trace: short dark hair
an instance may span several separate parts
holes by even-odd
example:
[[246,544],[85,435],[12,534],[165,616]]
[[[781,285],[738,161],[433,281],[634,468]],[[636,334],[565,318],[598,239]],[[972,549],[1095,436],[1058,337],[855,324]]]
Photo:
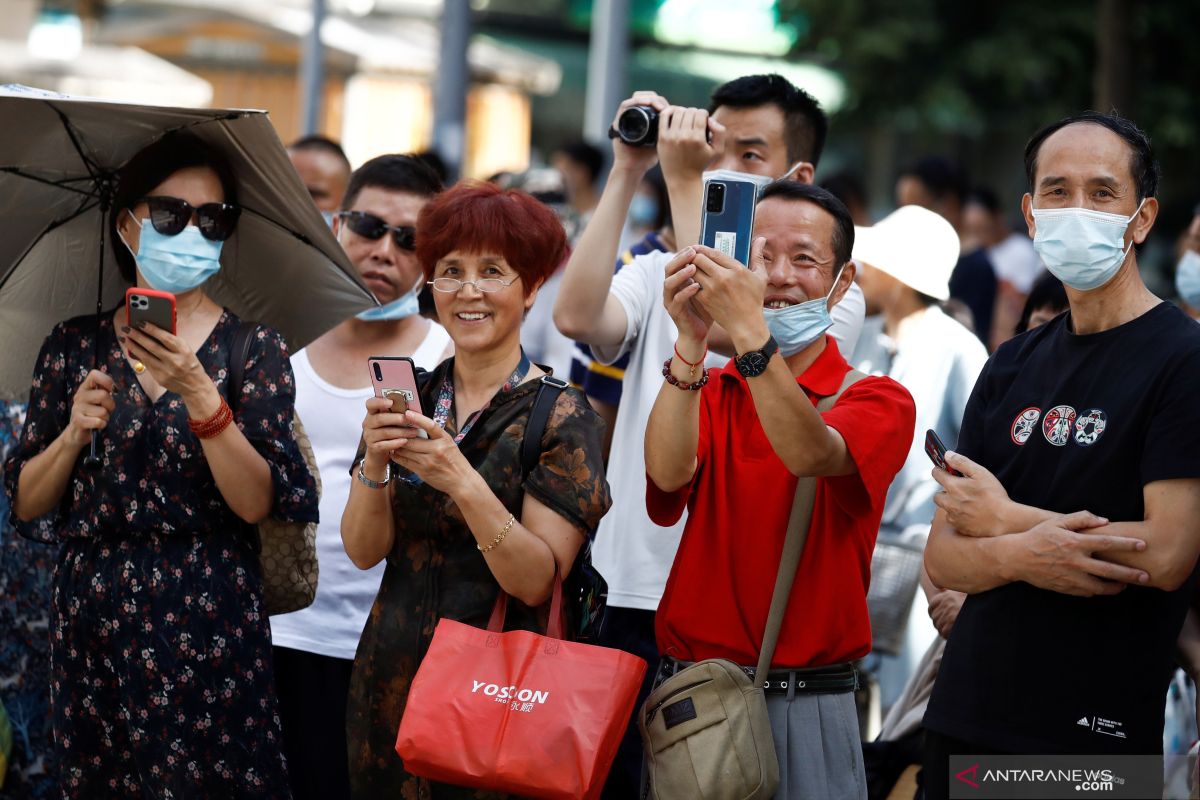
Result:
[[1062,282],[1049,272],[1045,272],[1034,283],[1028,295],[1015,330],[1016,334],[1025,333],[1029,328],[1029,324],[1033,313],[1039,309],[1050,308],[1057,314],[1069,308],[1069,301]]
[[789,180],[771,182],[762,192],[759,202],[776,197],[792,201],[806,201],[814,203],[833,216],[835,223],[831,242],[836,260],[835,271],[850,260],[855,238],[855,229],[853,220],[847,208],[838,198],[828,191],[819,187]]
[[965,201],[969,184],[966,171],[958,162],[943,156],[934,155],[924,157],[911,164],[901,172],[901,176],[911,176],[917,178],[929,191],[935,201],[940,201],[952,196],[960,203]]
[[1131,150],[1130,171],[1137,188],[1137,197],[1139,201],[1156,194],[1161,173],[1159,165],[1155,159],[1149,137],[1132,121],[1114,114],[1104,114],[1094,111],[1086,111],[1080,114],[1067,117],[1044,127],[1034,134],[1027,144],[1024,153],[1025,168],[1030,192],[1034,190],[1038,154],[1043,143],[1050,135],[1067,126],[1078,123],[1091,123],[1105,127],[1124,140]]
[[583,166],[588,170],[591,183],[594,184],[599,178],[603,170],[605,158],[602,151],[588,142],[580,140],[567,143],[559,147],[555,152],[566,155],[570,160]]
[[369,187],[379,188],[387,191],[411,193],[423,197],[433,197],[443,190],[442,182],[429,166],[416,156],[410,155],[387,154],[370,159],[351,174],[341,206],[342,210],[350,210],[362,190]]
[[826,141],[828,130],[828,120],[816,99],[778,74],[742,76],[718,87],[711,96],[709,112],[713,113],[722,106],[738,109],[755,108],[771,104],[778,107],[784,113],[787,156],[790,162],[805,161],[817,166]]
[[419,160],[431,169],[438,177],[443,186],[449,181],[449,173],[447,165],[445,161],[436,150],[425,150],[415,154],[414,157]]
[[867,197],[865,188],[860,176],[853,172],[843,171],[827,177],[819,183],[820,187],[827,190],[849,207],[852,203],[865,207],[867,203]]
[[343,163],[348,173],[351,168],[351,164],[342,147],[336,140],[320,135],[313,134],[301,137],[290,144],[287,149],[302,151],[323,152],[333,155]]
[[128,248],[121,244],[117,227],[121,211],[130,210],[150,192],[178,171],[189,168],[206,167],[214,170],[221,184],[225,203],[237,205],[237,186],[233,171],[224,156],[204,143],[192,133],[180,131],[168,133],[136,154],[119,170],[108,225],[108,229],[119,272],[128,283],[136,281],[136,260]]

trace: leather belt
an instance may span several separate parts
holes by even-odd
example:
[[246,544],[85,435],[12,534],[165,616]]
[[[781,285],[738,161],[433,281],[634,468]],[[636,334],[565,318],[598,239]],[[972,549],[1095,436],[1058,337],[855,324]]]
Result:
[[[814,693],[839,693],[855,691],[859,688],[858,671],[850,662],[820,667],[789,669],[773,669],[768,672],[763,684],[764,692],[770,694]],[[655,687],[670,677],[695,663],[664,656],[661,660],[655,682]],[[754,667],[738,665],[748,676],[753,677]]]

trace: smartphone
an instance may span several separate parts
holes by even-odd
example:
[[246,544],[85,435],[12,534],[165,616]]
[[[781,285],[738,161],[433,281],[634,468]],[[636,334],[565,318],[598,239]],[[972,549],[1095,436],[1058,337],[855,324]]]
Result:
[[136,327],[143,322],[148,322],[174,335],[176,334],[176,299],[174,294],[147,288],[130,287],[126,293],[127,326]]
[[[392,399],[392,413],[402,413],[409,409],[423,414],[418,393],[414,362],[409,357],[386,357],[381,356],[368,358],[368,366],[375,396]],[[420,438],[428,438],[428,434],[422,429],[418,429]]]
[[924,447],[927,454],[936,467],[940,468],[955,476],[961,477],[963,474],[948,466],[945,460],[945,455],[947,448],[933,429],[928,429],[926,435]]
[[704,187],[705,206],[702,221],[701,244],[714,248],[733,258],[743,265],[748,265],[750,254],[758,188],[755,182],[722,177],[706,180]]

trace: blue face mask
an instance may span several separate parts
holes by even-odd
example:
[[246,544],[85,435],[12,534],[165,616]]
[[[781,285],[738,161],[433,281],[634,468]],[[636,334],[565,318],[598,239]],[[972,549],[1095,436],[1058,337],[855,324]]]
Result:
[[1175,279],[1175,285],[1180,298],[1194,309],[1200,309],[1200,253],[1189,249],[1183,255],[1178,263]]
[[364,321],[393,321],[405,319],[419,313],[419,302],[418,295],[423,283],[420,279],[413,288],[397,299],[381,306],[369,309],[356,315],[357,319]]
[[828,295],[780,309],[764,309],[763,314],[772,337],[776,340],[781,354],[786,358],[805,349],[819,339],[833,324],[829,308],[828,301],[837,285],[845,265],[839,270]]
[[326,211],[321,211],[321,215],[325,222],[328,227],[333,228],[333,221],[336,215],[336,212]]
[[1079,291],[1089,291],[1103,286],[1115,276],[1124,262],[1132,245],[1125,247],[1124,236],[1129,224],[1138,215],[1145,199],[1131,217],[1077,207],[1056,209],[1031,209],[1035,224],[1034,247],[1048,270],[1065,284]]
[[134,256],[138,269],[152,288],[175,294],[181,294],[199,287],[220,270],[219,258],[224,242],[210,240],[204,237],[197,226],[188,224],[178,235],[168,236],[159,233],[147,219],[140,221],[134,220],[141,230],[138,249]]
[[631,203],[629,211],[629,219],[632,224],[642,227],[648,227],[654,224],[658,215],[658,203],[656,199],[648,195],[636,194]]

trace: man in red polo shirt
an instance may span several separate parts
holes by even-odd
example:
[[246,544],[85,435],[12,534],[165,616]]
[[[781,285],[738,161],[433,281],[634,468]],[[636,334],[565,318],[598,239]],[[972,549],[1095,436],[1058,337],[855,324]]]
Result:
[[[750,269],[714,250],[698,246],[684,250],[667,266],[663,300],[680,333],[646,430],[647,510],[656,524],[671,525],[687,506],[689,516],[656,618],[657,641],[664,658],[660,681],[690,662],[719,657],[752,667],[757,660],[798,476],[818,477],[812,521],[771,668],[767,703],[781,769],[779,798],[866,798],[866,788],[853,695],[857,677],[850,663],[870,651],[871,635],[866,601],[872,552],[889,484],[903,464],[911,443],[916,409],[906,389],[888,377],[868,377],[848,388],[827,414],[814,409],[819,398],[837,393],[849,367],[829,336],[830,308],[840,301],[854,277],[852,219],[841,202],[820,188],[794,183],[776,183],[765,189],[757,207]],[[729,332],[739,355],[698,390],[709,328],[715,322]]]

